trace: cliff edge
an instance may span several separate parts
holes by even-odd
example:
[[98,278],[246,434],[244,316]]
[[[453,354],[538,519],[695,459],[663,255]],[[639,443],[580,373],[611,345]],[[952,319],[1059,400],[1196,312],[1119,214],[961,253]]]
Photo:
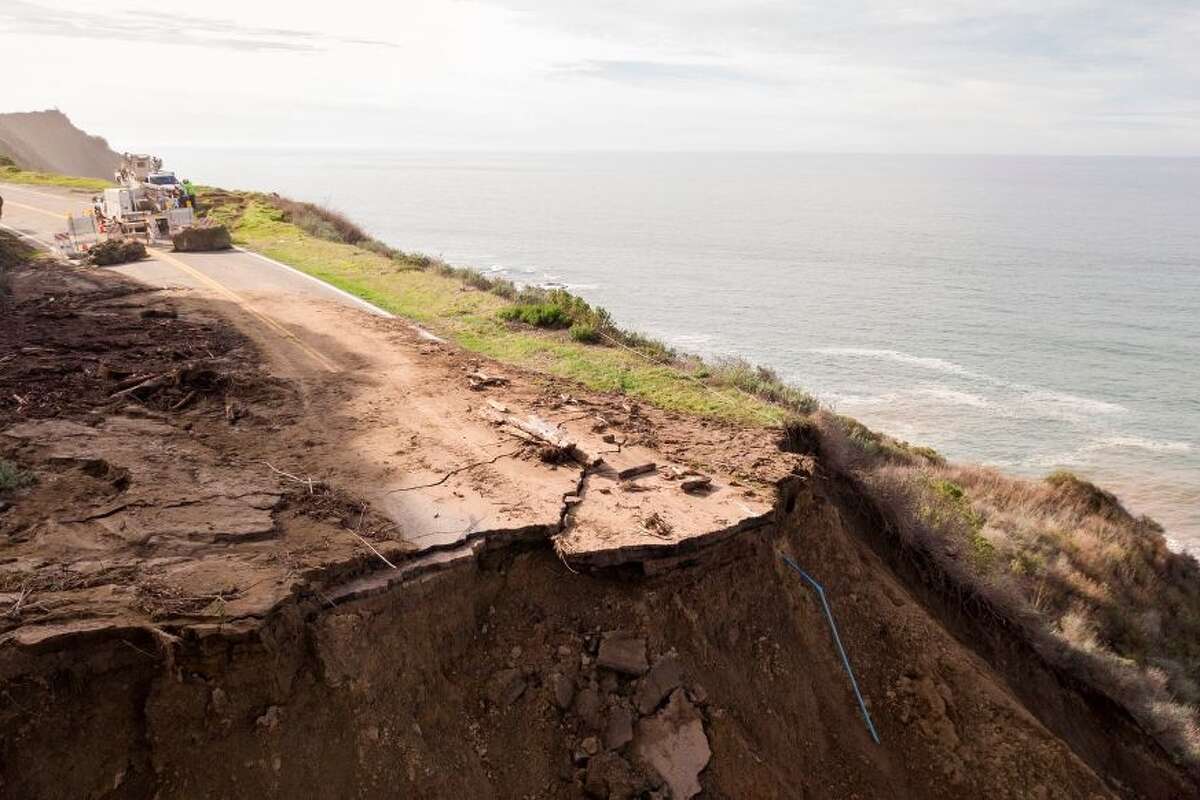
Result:
[[66,115],[56,109],[43,111],[12,113],[0,113],[0,157],[7,157],[26,169],[98,178],[110,179],[120,159],[120,155],[111,149],[104,138],[90,135],[74,125]]

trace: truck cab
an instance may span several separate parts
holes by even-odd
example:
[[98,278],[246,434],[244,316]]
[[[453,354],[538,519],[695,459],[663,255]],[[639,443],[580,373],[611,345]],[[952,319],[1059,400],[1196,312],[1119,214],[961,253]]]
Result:
[[172,187],[180,187],[181,183],[173,171],[155,171],[148,174],[144,182],[155,186]]

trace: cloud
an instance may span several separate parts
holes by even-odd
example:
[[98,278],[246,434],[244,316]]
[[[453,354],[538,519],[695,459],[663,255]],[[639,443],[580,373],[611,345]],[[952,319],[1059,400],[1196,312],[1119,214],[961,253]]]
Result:
[[589,59],[558,65],[551,70],[552,74],[562,77],[594,78],[624,83],[641,84],[685,81],[755,83],[772,83],[776,81],[759,77],[735,68],[712,63],[647,61],[604,59]]
[[148,9],[138,10],[118,9],[108,12],[65,10],[23,0],[4,0],[0,7],[0,23],[5,23],[0,32],[21,34],[194,46],[249,51],[318,52],[336,44],[384,47],[397,47],[392,43],[380,40],[344,38],[295,29],[243,25],[233,21]]

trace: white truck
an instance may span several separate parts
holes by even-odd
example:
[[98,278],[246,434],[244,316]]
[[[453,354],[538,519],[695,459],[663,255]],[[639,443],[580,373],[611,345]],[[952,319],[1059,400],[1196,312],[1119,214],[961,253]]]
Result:
[[170,240],[176,233],[195,224],[194,211],[172,192],[162,192],[142,184],[108,189],[94,199],[94,212],[103,232],[128,236],[145,237],[151,242],[158,240]]
[[115,175],[119,186],[105,190],[93,198],[93,208],[88,215],[68,219],[67,233],[57,235],[61,249],[69,255],[83,254],[103,240],[136,238],[148,245],[173,245],[176,250],[216,250],[229,248],[231,244],[229,232],[225,227],[197,219],[190,190],[173,172],[162,170],[162,159],[151,155],[126,153]]

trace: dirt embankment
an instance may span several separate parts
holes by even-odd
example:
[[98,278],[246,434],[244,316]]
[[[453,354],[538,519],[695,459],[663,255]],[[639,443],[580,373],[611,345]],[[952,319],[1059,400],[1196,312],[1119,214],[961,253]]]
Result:
[[[780,452],[770,434],[696,422],[471,359],[388,320],[390,343],[448,381],[483,372],[508,376],[506,402],[569,404],[609,421],[606,435],[713,474],[765,475],[773,486],[767,523],[679,551],[641,547],[618,566],[587,569],[554,543],[572,514],[489,538],[456,539],[418,553],[402,545],[395,520],[363,500],[374,472],[346,442],[404,398],[379,375],[283,379],[261,368],[262,353],[223,320],[234,311],[177,293],[149,291],[102,272],[45,266],[15,271],[0,338],[0,457],[38,480],[0,495],[0,791],[21,798],[278,797],[479,797],[950,798],[1183,797],[1194,791],[1152,752],[1128,730],[1112,742],[1119,757],[1071,747],[1102,736],[1111,720],[1069,686],[1014,687],[1022,673],[1041,675],[1030,653],[971,647],[987,621],[949,613],[950,606],[875,541],[879,526],[851,490],[808,456]],[[779,556],[788,553],[825,585],[880,738],[876,745],[862,722],[818,600]],[[583,501],[617,514],[664,487],[584,482],[569,464],[539,464],[553,480],[607,497]],[[424,451],[406,435],[368,450],[440,471],[445,455]],[[343,465],[314,482],[277,464],[304,461]],[[491,464],[472,471],[480,493],[507,480]],[[1047,721],[1037,699],[1059,697],[1072,717]],[[360,388],[379,416],[362,418]]]
[[5,156],[26,169],[105,179],[111,179],[120,159],[103,138],[89,135],[73,125],[66,115],[56,110],[34,112],[0,113],[0,156]]

